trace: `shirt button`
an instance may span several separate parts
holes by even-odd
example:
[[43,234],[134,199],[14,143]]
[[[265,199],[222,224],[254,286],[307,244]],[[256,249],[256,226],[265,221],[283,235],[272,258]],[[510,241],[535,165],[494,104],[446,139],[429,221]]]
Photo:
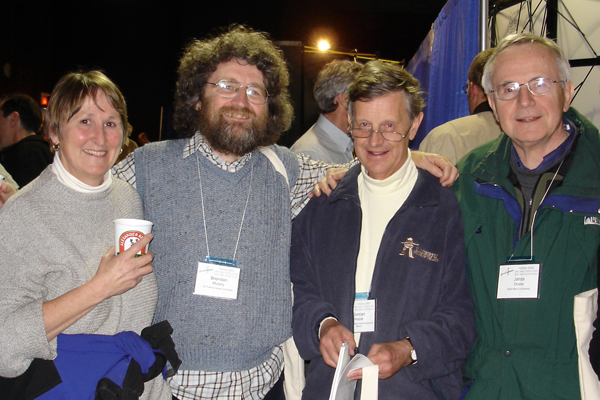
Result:
[[507,357],[510,357],[511,356],[511,352],[509,350],[505,350],[507,351],[504,351],[504,355]]

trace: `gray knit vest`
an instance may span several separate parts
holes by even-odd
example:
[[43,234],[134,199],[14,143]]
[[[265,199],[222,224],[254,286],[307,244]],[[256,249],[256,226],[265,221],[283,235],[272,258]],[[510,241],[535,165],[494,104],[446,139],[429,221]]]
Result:
[[[153,263],[158,280],[159,298],[154,320],[159,321],[167,319],[174,328],[173,338],[182,363],[181,369],[205,371],[240,371],[254,367],[264,362],[274,347],[291,336],[291,300],[289,270],[289,251],[291,231],[290,191],[284,177],[278,173],[268,159],[257,150],[242,169],[234,173],[223,171],[197,152],[184,159],[182,155],[187,139],[149,144],[135,151],[136,185],[143,202],[145,218],[154,222],[154,239],[150,246],[155,256]],[[199,260],[204,261],[207,254],[206,235],[211,257],[233,258],[250,186],[251,190],[235,259],[241,270],[237,300],[220,299],[193,294]],[[294,186],[298,173],[298,161],[288,149],[272,146],[286,168],[290,185]],[[207,236],[204,227],[200,190],[198,164],[200,171],[204,202]]]

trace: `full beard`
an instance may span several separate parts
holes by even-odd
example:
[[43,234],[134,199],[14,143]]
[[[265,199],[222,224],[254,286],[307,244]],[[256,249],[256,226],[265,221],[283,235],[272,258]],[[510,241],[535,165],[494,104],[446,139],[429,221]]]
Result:
[[[268,119],[267,112],[258,117],[255,112],[247,108],[223,107],[217,111],[216,115],[211,114],[210,109],[210,105],[205,103],[199,111],[198,120],[198,126],[201,133],[208,144],[214,151],[227,155],[233,155],[240,157],[253,151],[261,146],[266,136],[266,130]],[[229,121],[224,118],[224,113],[240,114],[244,117],[250,117],[250,121],[242,122]]]

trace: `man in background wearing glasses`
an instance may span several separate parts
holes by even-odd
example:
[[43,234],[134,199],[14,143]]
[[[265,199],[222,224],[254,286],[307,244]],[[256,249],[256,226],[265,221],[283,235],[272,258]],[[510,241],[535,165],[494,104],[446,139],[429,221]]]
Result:
[[479,53],[472,62],[468,72],[468,82],[463,86],[463,90],[467,96],[470,115],[449,121],[431,130],[419,145],[419,150],[433,153],[437,153],[447,157],[455,165],[465,154],[482,144],[494,139],[500,135],[501,131],[500,127],[492,112],[482,82],[483,68],[495,49],[491,48]]
[[[359,164],[352,167],[330,195],[313,199],[294,222],[291,252],[291,275],[294,286],[294,310],[292,323],[295,341],[302,357],[311,361],[303,395],[304,400],[328,400],[342,342],[348,342],[351,356],[361,352],[379,367],[379,399],[457,399],[462,389],[461,367],[475,338],[471,298],[464,266],[464,253],[461,218],[456,198],[450,189],[441,187],[433,176],[415,166],[408,147],[422,120],[424,103],[417,80],[400,67],[379,61],[366,63],[349,90],[349,126]],[[361,379],[363,370],[354,370],[347,376],[353,380]]]
[[569,105],[573,95],[573,85],[569,77],[569,63],[555,42],[529,34],[517,34],[505,38],[499,45],[485,67],[483,82],[491,106],[504,132],[501,136],[466,155],[458,164],[461,175],[455,186],[463,218],[467,268],[474,304],[478,338],[463,370],[464,375],[473,380],[465,399],[580,399],[576,342],[573,318],[573,299],[576,294],[596,287],[598,248],[600,241],[600,140],[597,128]]

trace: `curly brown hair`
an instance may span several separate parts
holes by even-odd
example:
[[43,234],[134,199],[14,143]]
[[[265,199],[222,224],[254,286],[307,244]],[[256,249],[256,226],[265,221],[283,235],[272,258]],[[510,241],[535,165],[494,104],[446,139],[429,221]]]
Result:
[[242,25],[232,25],[224,32],[212,38],[201,40],[194,40],[186,49],[179,66],[174,105],[174,127],[178,137],[182,138],[191,137],[198,129],[198,112],[195,105],[202,99],[204,87],[209,77],[217,68],[219,64],[235,59],[241,60],[255,66],[262,72],[265,86],[269,95],[267,103],[269,116],[265,134],[259,145],[264,146],[276,143],[282,132],[289,129],[293,116],[293,109],[288,91],[289,79],[289,73],[281,50],[276,47],[266,33],[257,32],[250,28]]

